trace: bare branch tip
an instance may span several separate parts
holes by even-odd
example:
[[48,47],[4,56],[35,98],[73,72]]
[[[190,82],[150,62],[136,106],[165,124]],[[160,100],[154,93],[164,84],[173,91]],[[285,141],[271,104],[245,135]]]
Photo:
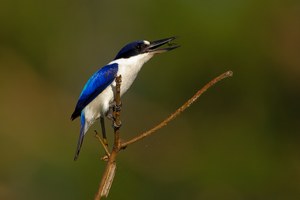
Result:
[[230,77],[233,76],[233,71],[229,70],[231,71],[227,71],[226,74],[226,76]]
[[101,157],[101,160],[106,161],[108,161],[109,157],[109,155],[104,155],[106,156]]

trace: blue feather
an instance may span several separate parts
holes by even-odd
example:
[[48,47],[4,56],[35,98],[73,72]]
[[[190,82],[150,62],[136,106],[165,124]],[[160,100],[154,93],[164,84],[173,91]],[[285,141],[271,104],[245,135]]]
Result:
[[112,63],[114,64],[107,65],[102,68],[99,70],[94,74],[92,76],[85,85],[81,93],[78,101],[74,111],[71,117],[72,121],[73,120],[79,116],[80,116],[82,110],[93,100],[109,85],[112,83],[117,73],[118,69],[118,64],[116,63]]
[[82,113],[80,118],[81,122],[81,126],[80,133],[78,141],[77,148],[75,154],[74,160],[78,160],[77,159],[79,155],[80,151],[83,141],[85,134],[87,130],[85,126],[86,126],[84,113]]

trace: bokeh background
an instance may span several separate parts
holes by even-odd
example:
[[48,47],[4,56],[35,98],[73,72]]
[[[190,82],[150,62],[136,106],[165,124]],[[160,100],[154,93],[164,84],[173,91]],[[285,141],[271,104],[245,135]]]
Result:
[[108,199],[204,199],[208,200],[221,199],[239,200],[246,199],[300,199],[300,5],[299,1],[261,0],[242,1],[200,0],[147,1],[63,0],[59,1],[15,0],[3,0],[0,7],[0,189],[0,199],[11,200],[28,199],[33,200],[46,199],[93,199],[105,165],[100,159],[104,152],[94,136],[93,129],[100,130],[99,123],[92,127],[87,135],[78,161],[74,163],[73,158],[79,132],[79,121],[70,122],[70,117],[82,88],[91,74],[114,58],[119,49],[128,42],[140,39],[154,40],[176,35],[181,48],[156,57],[144,66],[131,90],[123,98],[122,125],[122,139],[129,138],[151,127],[166,117],[212,78],[228,70],[233,70],[234,76],[219,83],[208,91],[182,115],[165,128],[140,143],[132,145],[119,155],[117,173]]

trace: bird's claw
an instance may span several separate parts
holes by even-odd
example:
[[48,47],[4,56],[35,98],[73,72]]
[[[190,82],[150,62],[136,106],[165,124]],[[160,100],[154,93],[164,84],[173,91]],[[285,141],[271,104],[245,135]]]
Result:
[[114,107],[114,111],[119,112],[121,111],[122,103],[118,105],[115,105]]
[[116,123],[115,119],[113,122],[113,128],[115,129],[119,129],[122,125],[121,121],[118,123]]
[[109,111],[106,116],[109,120],[113,121],[114,119],[114,117],[112,111]]

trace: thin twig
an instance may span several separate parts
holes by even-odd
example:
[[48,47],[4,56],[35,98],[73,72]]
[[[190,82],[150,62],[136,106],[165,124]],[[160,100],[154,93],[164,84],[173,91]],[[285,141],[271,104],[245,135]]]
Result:
[[[208,89],[215,84],[223,79],[224,79],[233,75],[233,71],[227,71],[212,80],[199,90],[198,90],[196,94],[185,103],[172,114],[167,118],[161,122],[161,123],[149,130],[131,139],[126,142],[121,143],[120,136],[120,126],[121,128],[120,113],[121,105],[120,92],[121,76],[116,77],[116,89],[115,100],[116,104],[115,105],[113,114],[114,118],[113,120],[114,134],[114,143],[113,148],[110,155],[106,152],[109,155],[106,167],[99,186],[98,191],[95,197],[95,200],[100,200],[103,196],[107,197],[114,178],[116,167],[116,157],[120,150],[125,148],[129,145],[134,143],[152,134],[156,131],[167,125],[171,121],[174,119],[193,103]],[[104,147],[105,145],[102,140],[99,140]],[[104,151],[108,151],[107,149]]]
[[107,147],[108,147],[107,144],[106,145],[102,138],[98,135],[97,131],[95,129],[95,136],[101,144],[103,147],[108,158],[110,155],[110,153]]
[[95,198],[95,200],[100,200],[102,196],[107,197],[113,181],[115,175],[116,167],[116,157],[118,153],[120,150],[121,145],[120,138],[120,131],[121,123],[120,119],[121,101],[120,95],[121,79],[121,75],[115,78],[116,84],[115,104],[114,108],[113,117],[114,137],[114,143],[112,151],[108,159],[108,161],[103,175],[97,192]]
[[151,129],[147,131],[142,133],[135,137],[127,141],[122,143],[121,146],[122,149],[126,148],[127,146],[136,142],[148,136],[149,136],[158,130],[165,126],[171,121],[173,120],[181,113],[199,98],[205,91],[218,82],[225,78],[230,77],[234,74],[233,73],[232,71],[228,71],[220,75],[212,80],[199,90],[198,90],[196,94],[185,103],[167,118],[157,125]]

